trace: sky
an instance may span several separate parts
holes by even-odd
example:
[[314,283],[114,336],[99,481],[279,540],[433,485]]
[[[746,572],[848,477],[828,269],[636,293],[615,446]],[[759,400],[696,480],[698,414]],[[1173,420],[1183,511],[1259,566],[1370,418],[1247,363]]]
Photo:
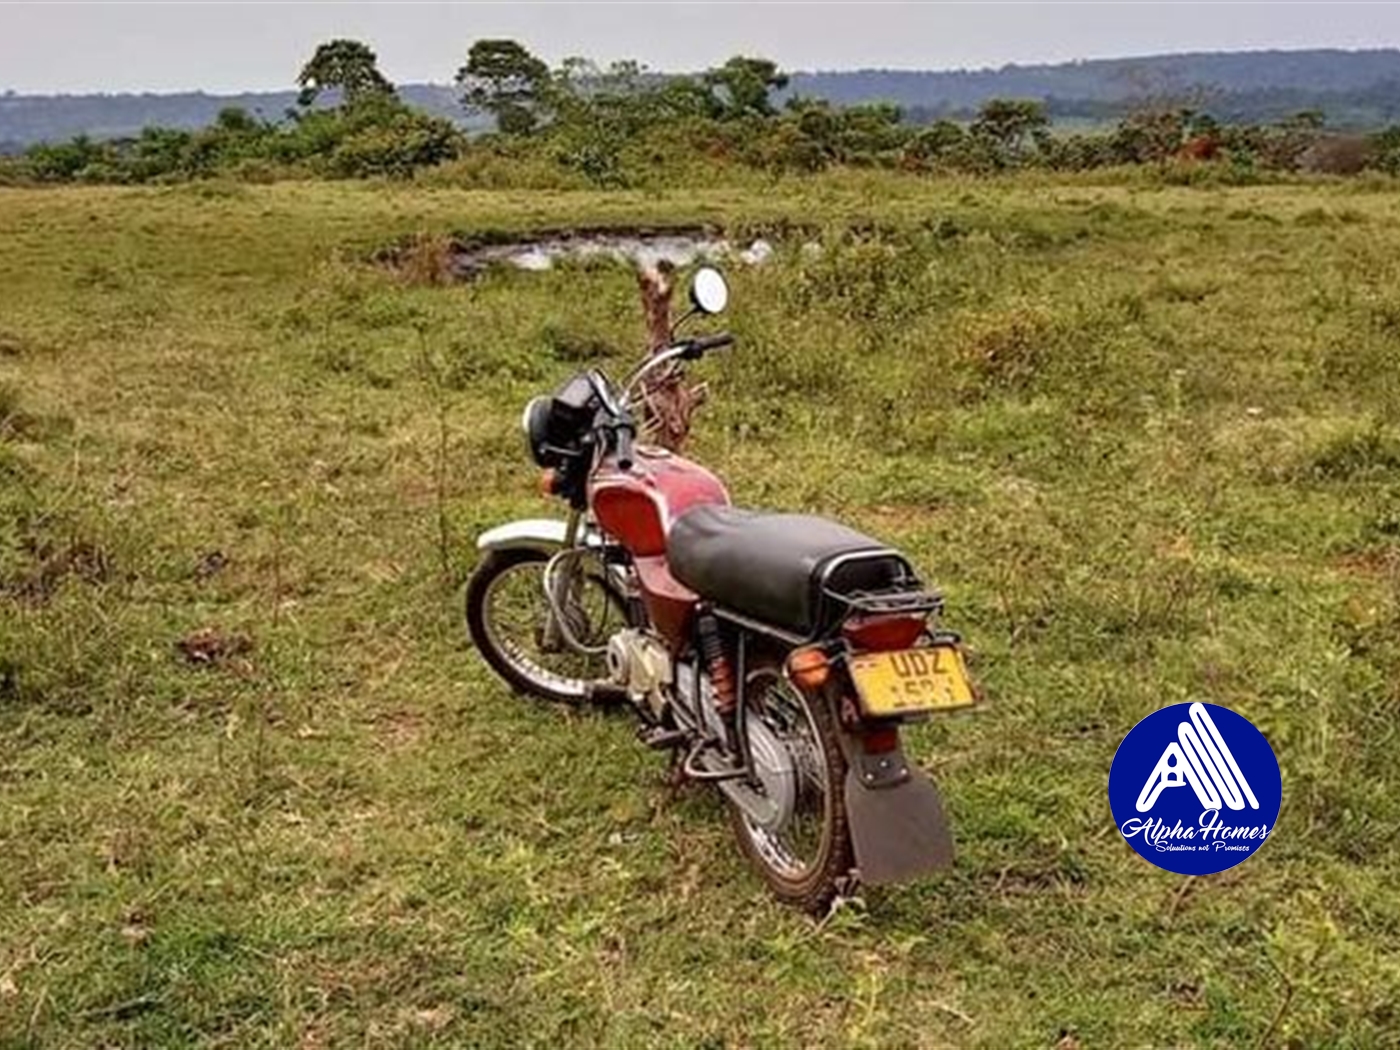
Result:
[[641,0],[625,3],[557,2],[464,3],[63,3],[16,3],[0,0],[0,92],[59,93],[201,90],[215,93],[286,88],[319,42],[341,36],[361,39],[377,51],[382,71],[394,82],[450,82],[472,41],[485,37],[513,37],[550,62],[575,54],[598,60],[637,59],[655,70],[702,70],[738,53],[768,56],[788,70],[880,68],[952,69],[1191,51],[1320,47],[1365,48],[1400,46],[1400,3],[1059,2],[879,3],[676,2]]

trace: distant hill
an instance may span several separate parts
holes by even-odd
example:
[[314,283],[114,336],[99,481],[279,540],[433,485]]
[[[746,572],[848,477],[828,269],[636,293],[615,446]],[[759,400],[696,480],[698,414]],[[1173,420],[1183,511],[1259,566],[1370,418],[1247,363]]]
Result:
[[[149,125],[191,130],[211,124],[223,108],[238,107],[271,122],[283,119],[287,111],[296,108],[296,90],[277,92],[253,92],[230,95],[215,95],[198,92],[166,94],[20,95],[12,92],[0,95],[0,151],[43,141],[65,140],[81,134],[100,139],[133,135]],[[399,94],[411,105],[469,127],[485,125],[470,120],[459,105],[457,88],[425,84],[400,86]]]
[[1328,50],[1191,53],[985,69],[930,72],[871,70],[793,74],[789,91],[846,105],[875,100],[898,103],[915,119],[969,114],[989,98],[1031,98],[1045,101],[1052,117],[1112,118],[1145,99],[1177,99],[1207,110],[1222,120],[1271,121],[1307,109],[1320,109],[1333,125],[1374,126],[1400,119],[1400,49],[1361,51]]
[[845,103],[881,98],[907,106],[973,108],[991,97],[1045,98],[1102,102],[1202,88],[1229,94],[1288,88],[1319,95],[1353,92],[1387,81],[1400,82],[1400,49],[1361,51],[1325,50],[1198,53],[1081,61],[1049,65],[1009,65],[996,69],[927,72],[871,70],[793,74],[792,91]]
[[[841,105],[884,100],[899,104],[913,120],[966,116],[991,97],[1041,99],[1056,118],[1111,119],[1141,99],[1185,99],[1225,120],[1270,121],[1304,109],[1320,109],[1334,126],[1374,127],[1400,120],[1400,49],[1356,51],[1330,50],[1233,52],[1163,55],[983,69],[927,72],[880,70],[794,73],[788,93],[828,99]],[[206,93],[36,96],[0,94],[0,151],[81,134],[102,138],[132,135],[148,124],[189,129],[209,124],[223,107],[237,106],[274,121],[295,105],[294,90],[219,96]],[[467,125],[453,87],[416,83],[399,89],[410,104]]]

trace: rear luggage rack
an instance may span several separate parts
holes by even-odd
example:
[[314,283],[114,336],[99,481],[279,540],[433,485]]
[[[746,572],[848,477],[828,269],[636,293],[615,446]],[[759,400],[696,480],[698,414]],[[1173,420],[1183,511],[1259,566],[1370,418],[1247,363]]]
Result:
[[[824,566],[817,581],[819,613],[818,622],[827,630],[832,630],[852,612],[864,615],[929,614],[941,612],[943,605],[942,593],[926,589],[907,559],[897,551],[887,548],[877,548],[871,550],[851,552],[837,556]],[[891,574],[889,585],[875,590],[841,591],[832,586],[831,581],[836,569],[860,561],[884,561],[892,563],[898,570]]]
[[844,603],[850,611],[868,615],[910,614],[919,613],[939,613],[943,610],[944,600],[941,592],[922,590],[897,590],[878,592],[856,592],[844,595],[839,595],[829,591],[825,592],[830,598]]

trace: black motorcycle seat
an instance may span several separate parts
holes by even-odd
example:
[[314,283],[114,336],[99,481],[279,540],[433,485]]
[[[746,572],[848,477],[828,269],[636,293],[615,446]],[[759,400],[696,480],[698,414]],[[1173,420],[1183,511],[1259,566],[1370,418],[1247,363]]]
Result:
[[[861,591],[882,591],[917,583],[905,558],[879,541],[828,519],[808,515],[764,512],[721,505],[703,505],[687,511],[673,523],[668,533],[667,561],[675,578],[705,599],[740,614],[809,638],[825,632],[843,609],[842,603],[829,601],[823,590],[845,595]],[[853,559],[841,557],[854,554],[870,555]]]

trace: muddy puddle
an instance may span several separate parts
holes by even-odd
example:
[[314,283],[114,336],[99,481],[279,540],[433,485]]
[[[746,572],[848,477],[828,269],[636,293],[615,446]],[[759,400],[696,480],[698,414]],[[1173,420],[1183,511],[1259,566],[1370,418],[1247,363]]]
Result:
[[[681,268],[701,261],[755,266],[768,262],[775,254],[775,245],[767,239],[734,239],[707,228],[630,228],[551,230],[517,236],[454,237],[443,247],[445,267],[454,280],[469,280],[492,268],[505,267],[528,271],[546,271],[563,262],[605,260],[648,268],[664,261]],[[380,260],[392,266],[404,263],[406,254],[421,249],[405,245],[384,252]]]

